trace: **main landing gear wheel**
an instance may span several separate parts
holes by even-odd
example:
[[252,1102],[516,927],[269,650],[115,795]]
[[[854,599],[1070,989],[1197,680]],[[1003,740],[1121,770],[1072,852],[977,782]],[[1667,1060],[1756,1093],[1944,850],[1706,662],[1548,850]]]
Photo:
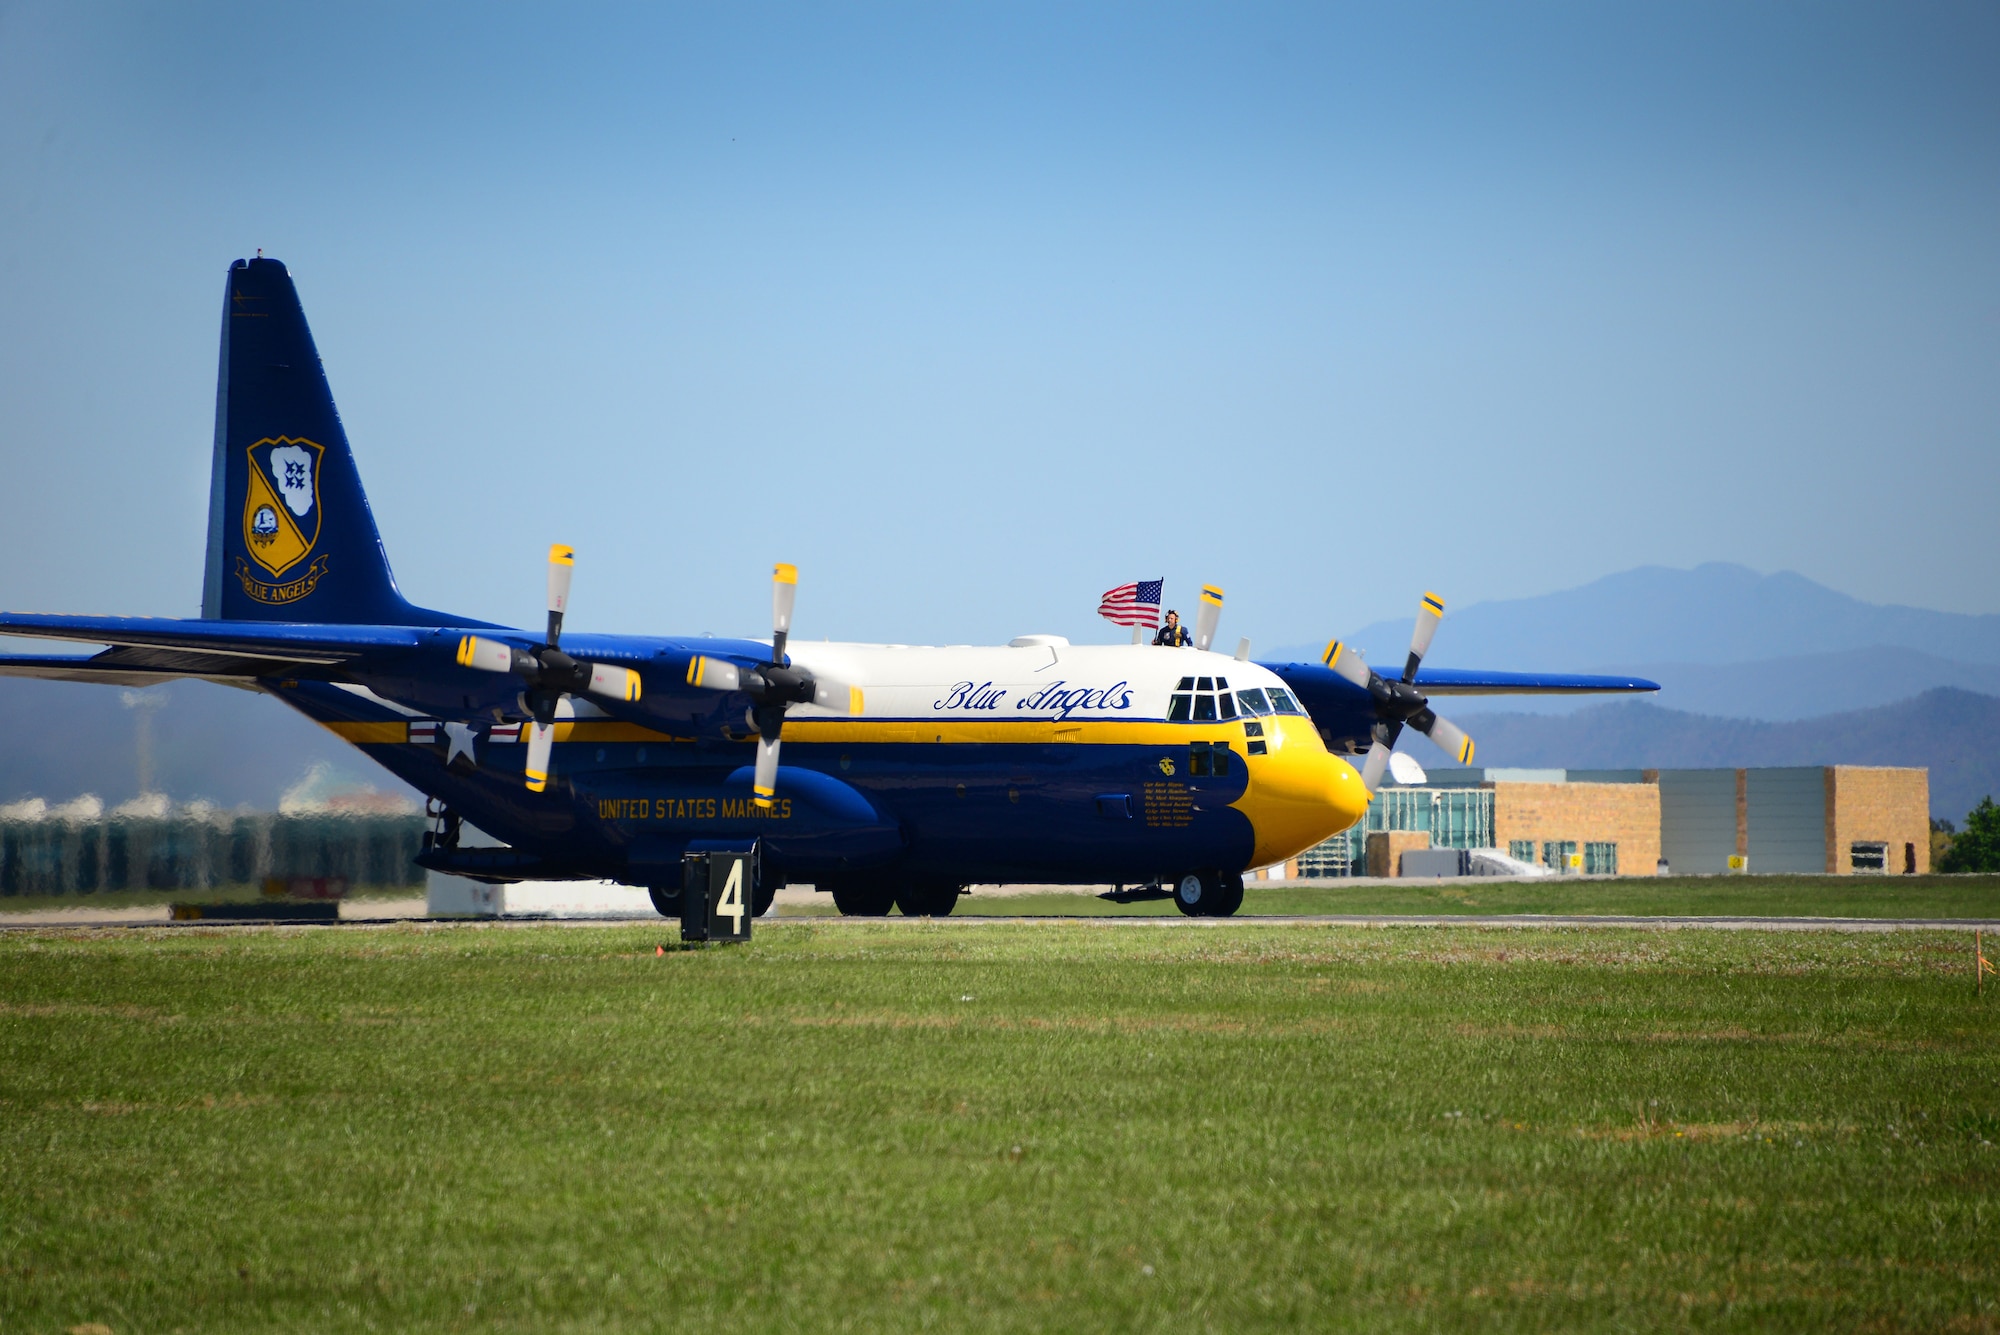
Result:
[[779,886],[776,882],[766,883],[759,882],[753,890],[752,910],[754,917],[763,918],[768,914]]
[[1187,873],[1177,882],[1174,892],[1175,905],[1184,916],[1197,917],[1201,916],[1224,917],[1233,915],[1241,906],[1243,895],[1243,884],[1240,876],[1227,875],[1211,870]]
[[894,887],[881,882],[870,881],[838,884],[831,889],[836,907],[843,916],[885,917],[895,902]]
[[681,917],[681,894],[677,891],[670,891],[657,887],[648,887],[648,894],[657,913],[666,918],[677,920]]
[[953,912],[960,893],[960,887],[950,884],[923,883],[901,887],[895,897],[897,906],[905,917],[937,917],[948,916]]

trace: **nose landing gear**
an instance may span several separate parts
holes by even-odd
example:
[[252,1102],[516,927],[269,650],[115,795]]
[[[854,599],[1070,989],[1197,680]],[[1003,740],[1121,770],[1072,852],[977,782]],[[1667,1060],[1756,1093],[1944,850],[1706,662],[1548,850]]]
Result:
[[1175,885],[1174,901],[1181,914],[1192,917],[1231,917],[1241,906],[1244,890],[1242,876],[1209,869],[1186,873]]

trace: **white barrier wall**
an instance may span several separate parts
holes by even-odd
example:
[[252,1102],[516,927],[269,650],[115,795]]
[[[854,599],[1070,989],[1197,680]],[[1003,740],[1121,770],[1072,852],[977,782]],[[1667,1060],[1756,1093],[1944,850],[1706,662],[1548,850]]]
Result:
[[427,874],[427,915],[431,917],[471,917],[626,918],[660,920],[646,890],[608,881],[544,881],[494,885],[433,871]]

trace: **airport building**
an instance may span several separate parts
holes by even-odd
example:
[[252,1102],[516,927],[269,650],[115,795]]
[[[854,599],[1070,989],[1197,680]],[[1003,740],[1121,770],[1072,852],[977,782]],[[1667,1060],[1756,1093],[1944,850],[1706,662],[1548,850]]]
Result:
[[1828,766],[1745,769],[1616,770],[1462,769],[1435,771],[1419,786],[1384,786],[1361,823],[1273,873],[1310,878],[1368,875],[1440,874],[1452,859],[1406,856],[1438,849],[1489,850],[1560,873],[1610,875],[1757,873],[1918,874],[1930,871],[1928,774],[1925,769]]

